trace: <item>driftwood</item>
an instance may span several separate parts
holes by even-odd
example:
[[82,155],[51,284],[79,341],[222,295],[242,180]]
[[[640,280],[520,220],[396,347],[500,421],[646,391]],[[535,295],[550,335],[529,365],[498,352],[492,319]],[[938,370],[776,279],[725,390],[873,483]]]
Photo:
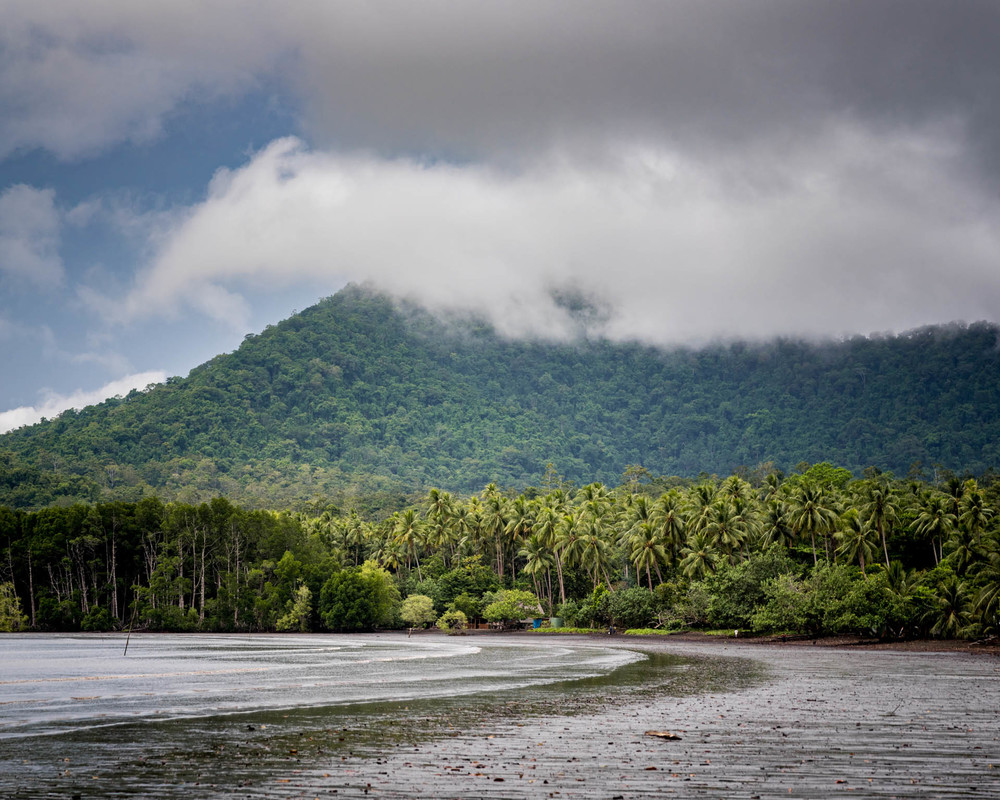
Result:
[[681,740],[682,737],[669,731],[664,731],[649,730],[645,731],[645,736],[650,736],[666,740]]

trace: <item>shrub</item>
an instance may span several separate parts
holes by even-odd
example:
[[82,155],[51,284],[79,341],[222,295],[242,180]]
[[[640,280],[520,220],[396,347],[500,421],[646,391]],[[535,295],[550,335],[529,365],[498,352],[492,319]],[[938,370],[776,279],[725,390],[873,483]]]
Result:
[[447,611],[438,619],[436,624],[438,628],[451,634],[457,633],[464,629],[467,625],[467,620],[466,616],[462,611],[455,609],[451,609]]
[[9,632],[21,630],[27,627],[28,620],[21,610],[20,600],[15,590],[12,582],[0,583],[0,632]]
[[333,575],[321,588],[320,611],[322,622],[330,630],[348,632],[374,629],[379,619],[379,608],[378,589],[374,582],[366,578],[355,570],[344,570]]
[[808,598],[806,587],[792,576],[786,574],[767,581],[763,587],[764,601],[752,615],[752,629],[765,632],[798,632],[806,630],[808,622],[807,603]]
[[485,606],[483,614],[486,619],[493,622],[506,622],[518,620],[528,617],[534,617],[540,614],[540,602],[536,595],[530,592],[521,590],[500,590],[483,596]]
[[619,626],[623,628],[641,628],[648,627],[656,617],[655,598],[652,592],[645,588],[635,587],[618,591],[606,597],[607,610],[612,620]]
[[767,582],[785,574],[794,574],[798,567],[778,548],[773,547],[766,552],[754,555],[738,565],[724,568],[706,580],[708,591],[712,596],[708,610],[709,624],[724,629],[729,628],[748,629],[754,627],[754,616],[758,608],[766,602],[764,586]]
[[311,627],[312,605],[312,591],[304,584],[297,589],[289,611],[276,621],[276,630],[283,632],[308,632]]
[[425,626],[434,622],[437,617],[434,607],[434,602],[432,598],[422,594],[412,594],[403,601],[400,611],[400,615],[403,621],[412,627]]

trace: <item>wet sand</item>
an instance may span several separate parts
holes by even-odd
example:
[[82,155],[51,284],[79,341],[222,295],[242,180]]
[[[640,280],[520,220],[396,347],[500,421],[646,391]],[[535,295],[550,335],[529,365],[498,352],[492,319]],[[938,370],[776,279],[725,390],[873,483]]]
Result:
[[[501,712],[446,736],[356,752],[324,773],[302,772],[283,775],[284,785],[255,786],[253,796],[484,797],[622,798],[650,796],[739,798],[852,796],[890,798],[1000,797],[1000,658],[952,652],[915,652],[807,645],[771,646],[734,642],[629,640],[620,636],[606,641],[609,645],[704,658],[726,657],[744,671],[762,667],[762,673],[743,687],[677,696],[666,694],[619,698],[592,713],[503,718]],[[646,730],[666,730],[681,736],[678,741],[645,736]]]
[[[335,708],[290,708],[237,715],[115,726],[58,737],[58,760],[18,753],[13,797],[186,797],[586,798],[679,797],[746,798],[822,798],[837,795],[888,798],[1000,797],[1000,659],[994,653],[918,652],[802,642],[779,644],[697,637],[551,636],[487,634],[462,638],[472,644],[577,643],[642,651],[649,658],[601,677],[503,693]],[[644,735],[649,730],[668,731],[681,738],[671,740]],[[405,634],[379,634],[379,639],[405,638]],[[510,648],[497,647],[498,659]]]

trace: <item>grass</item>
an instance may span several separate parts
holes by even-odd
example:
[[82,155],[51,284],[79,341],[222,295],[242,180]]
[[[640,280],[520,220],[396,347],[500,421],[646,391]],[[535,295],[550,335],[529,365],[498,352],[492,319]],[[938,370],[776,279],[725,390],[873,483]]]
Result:
[[683,632],[679,630],[670,630],[646,628],[640,628],[636,629],[628,629],[624,631],[624,635],[638,636],[653,635],[665,636],[674,635]]
[[606,629],[591,628],[569,627],[554,628],[550,627],[543,627],[536,629],[530,629],[530,632],[538,634],[583,634],[606,633]]

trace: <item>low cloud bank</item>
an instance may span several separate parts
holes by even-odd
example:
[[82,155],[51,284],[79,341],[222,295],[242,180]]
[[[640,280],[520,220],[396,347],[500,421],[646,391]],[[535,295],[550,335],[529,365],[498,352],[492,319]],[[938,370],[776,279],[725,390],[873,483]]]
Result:
[[972,193],[954,172],[956,151],[938,131],[889,139],[856,126],[836,126],[810,145],[733,164],[699,159],[664,148],[623,142],[616,158],[591,161],[552,156],[517,170],[316,151],[291,138],[274,141],[240,169],[218,173],[205,201],[193,207],[161,238],[158,252],[124,300],[114,304],[123,320],[189,307],[239,328],[246,323],[249,292],[306,281],[362,281],[435,310],[481,313],[506,334],[563,338],[576,329],[557,297],[567,293],[593,300],[602,312],[589,333],[658,344],[697,343],[720,338],[820,337],[905,329],[957,320],[994,319],[1000,304],[1000,273],[995,269],[1000,233],[991,222],[998,210],[996,200]]
[[126,394],[135,389],[143,389],[151,384],[161,383],[166,380],[166,374],[161,371],[150,371],[131,375],[110,382],[95,390],[79,390],[67,395],[49,394],[36,406],[24,406],[0,413],[0,433],[5,433],[23,426],[35,424],[45,418],[52,418],[71,408],[78,409],[101,402],[108,398]]

